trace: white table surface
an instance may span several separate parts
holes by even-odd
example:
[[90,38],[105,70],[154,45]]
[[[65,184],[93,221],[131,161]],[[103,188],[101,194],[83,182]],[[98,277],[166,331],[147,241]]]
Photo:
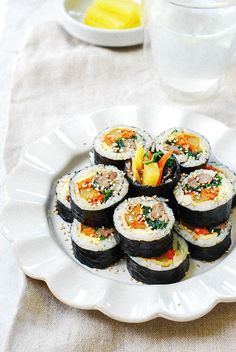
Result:
[[[31,26],[46,20],[57,20],[59,16],[57,6],[60,0],[0,0],[0,75],[1,79],[0,90],[0,185],[3,184],[6,176],[5,171],[3,157],[4,142],[7,130],[8,120],[8,106],[12,74],[13,74],[18,50],[25,33]],[[8,331],[13,320],[14,314],[17,304],[19,298],[22,280],[22,273],[18,268],[13,254],[13,250],[9,242],[0,235],[0,350],[1,352]],[[0,186],[0,203],[2,206],[3,198],[3,190]]]

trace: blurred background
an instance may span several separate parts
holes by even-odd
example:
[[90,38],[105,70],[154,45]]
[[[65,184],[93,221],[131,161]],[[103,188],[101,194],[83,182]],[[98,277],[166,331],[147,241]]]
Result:
[[[8,115],[9,99],[12,75],[14,71],[18,51],[27,29],[38,23],[49,20],[57,20],[58,14],[56,7],[58,1],[54,0],[0,0],[0,75],[1,79],[0,88],[0,184],[3,185],[6,177],[3,159],[4,142],[7,130],[7,119]],[[14,313],[17,302],[18,293],[21,289],[23,283],[21,270],[16,266],[16,261],[11,244],[1,235],[0,248],[0,340],[0,352],[2,347]],[[0,204],[2,207],[3,197],[3,188],[0,186]],[[7,274],[11,271],[11,275]],[[8,290],[4,289],[8,286]]]

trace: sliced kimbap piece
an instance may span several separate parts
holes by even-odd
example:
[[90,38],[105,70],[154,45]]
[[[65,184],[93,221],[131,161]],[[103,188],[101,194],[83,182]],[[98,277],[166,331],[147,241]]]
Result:
[[209,228],[205,228],[193,227],[185,223],[181,222],[176,222],[174,228],[178,235],[182,237],[187,241],[189,249],[190,255],[195,259],[206,261],[213,261],[217,259],[223,255],[229,248],[231,244],[231,233],[232,223],[230,220],[214,227]]
[[174,191],[174,193],[178,206],[178,215],[184,222],[196,227],[212,227],[228,220],[230,216],[232,203],[233,191],[233,186],[229,179],[223,174],[217,171],[202,169],[192,172],[187,176],[182,178],[182,181],[178,183]]
[[124,173],[115,167],[113,166],[95,165],[86,168],[78,172],[76,172],[70,182],[71,206],[74,216],[78,221],[85,225],[96,227],[103,227],[101,226],[110,227],[113,223],[113,213],[115,208],[126,196],[128,192],[128,182],[124,176]]
[[68,174],[59,179],[59,180],[56,187],[56,209],[59,216],[65,221],[69,223],[72,223],[74,218],[71,208],[70,199],[70,195],[69,184],[73,174]]
[[94,160],[95,164],[113,165],[117,167],[123,171],[125,166],[125,161],[133,157],[134,157],[138,144],[144,144],[151,141],[150,135],[145,131],[135,127],[121,125],[118,126],[110,127],[103,131],[95,138],[93,146],[94,154]]
[[161,197],[170,198],[173,194],[173,190],[177,183],[180,177],[180,168],[174,155],[173,157],[171,151],[164,153],[161,151],[152,151],[150,150],[146,151],[140,144],[137,149],[135,157],[126,162],[125,169],[130,186],[130,190],[129,194],[132,196],[142,196],[140,195],[151,196],[156,195]]
[[189,260],[188,247],[186,241],[175,234],[174,235],[172,248],[160,256],[151,258],[133,257],[128,257],[127,262],[127,267],[130,274],[135,280],[140,281],[146,284],[169,284],[177,282],[181,280],[185,275],[189,268]]
[[83,264],[91,268],[104,269],[110,266],[119,260],[122,256],[122,252],[118,243],[115,237],[115,229],[102,227],[100,228],[83,225],[76,220],[74,220],[71,229],[71,238],[74,257]]
[[210,145],[206,138],[201,135],[200,134],[189,129],[181,128],[173,128],[166,131],[159,135],[156,139],[156,149],[164,152],[171,151],[174,153],[179,163],[182,172],[189,173],[197,169],[201,168],[207,163],[210,156],[211,150]]
[[203,168],[207,169],[220,172],[224,174],[229,178],[233,186],[233,202],[232,207],[236,206],[236,174],[233,170],[226,166],[222,164],[214,162],[210,162]]
[[117,207],[114,213],[114,225],[117,231],[120,241],[120,245],[124,252],[131,256],[138,256],[149,257],[158,256],[170,249],[172,245],[173,236],[172,231],[175,219],[172,210],[167,206],[165,202],[155,197],[146,197],[142,197],[130,198],[126,200]]

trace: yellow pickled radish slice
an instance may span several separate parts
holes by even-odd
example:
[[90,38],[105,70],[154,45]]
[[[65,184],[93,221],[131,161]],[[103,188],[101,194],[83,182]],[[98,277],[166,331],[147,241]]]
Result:
[[91,6],[87,10],[86,15],[84,21],[84,23],[90,26],[98,28],[111,29],[124,29],[126,24],[125,24],[123,20],[118,17],[103,10],[99,8]]
[[138,145],[135,157],[134,157],[132,162],[133,162],[135,166],[139,173],[140,171],[141,173],[141,171],[143,167],[143,159],[145,152],[145,151],[142,147],[141,145]]
[[134,1],[128,0],[94,0],[94,5],[100,8],[119,16],[125,20],[127,20],[131,21],[135,23],[140,21],[140,5],[136,4]]
[[90,199],[98,195],[98,191],[97,191],[92,188],[86,188],[84,189],[80,189],[80,197],[88,201]]
[[135,27],[140,26],[141,22],[140,10],[140,6],[136,4],[130,0],[94,0],[93,4],[87,9],[84,20],[84,23],[90,26],[107,29],[126,29]]
[[155,260],[155,261],[157,264],[163,267],[167,267],[171,265],[173,261],[174,260],[172,260],[168,258],[161,258],[163,259]]
[[157,181],[160,175],[160,170],[157,163],[151,163],[149,164],[144,164],[143,175],[142,181],[143,185],[155,187],[157,183]]

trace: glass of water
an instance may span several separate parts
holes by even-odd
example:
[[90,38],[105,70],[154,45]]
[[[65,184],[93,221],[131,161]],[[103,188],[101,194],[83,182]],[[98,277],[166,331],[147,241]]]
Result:
[[146,50],[150,50],[155,69],[164,87],[176,98],[194,100],[208,97],[215,93],[222,83],[226,69],[231,64],[236,42],[236,0],[145,0],[145,46]]

